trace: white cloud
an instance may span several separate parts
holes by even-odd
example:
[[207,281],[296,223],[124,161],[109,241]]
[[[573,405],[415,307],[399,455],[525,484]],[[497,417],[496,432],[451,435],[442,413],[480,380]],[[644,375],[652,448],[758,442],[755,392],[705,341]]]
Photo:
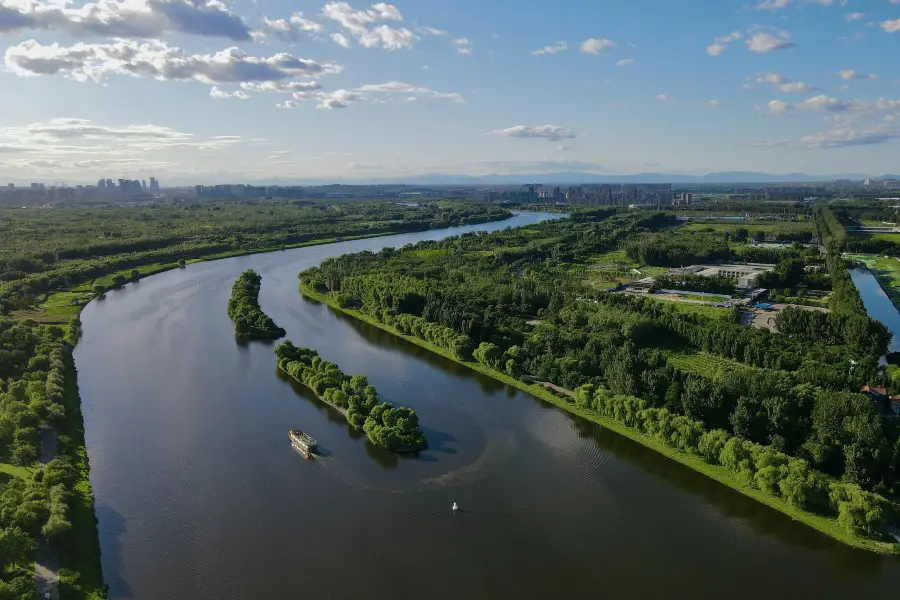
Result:
[[712,107],[717,108],[723,108],[728,106],[727,103],[721,100],[714,99],[708,101],[707,104]]
[[800,140],[801,144],[809,148],[826,149],[860,146],[865,146],[883,143],[890,140],[900,138],[900,131],[887,124],[873,127],[860,129],[847,126],[838,127],[831,130],[804,137]]
[[[757,73],[751,80],[757,84],[771,84],[783,92],[790,93],[804,93],[817,89],[813,86],[804,82],[795,82],[790,78],[774,72]],[[754,89],[755,85],[751,84],[744,87],[748,89]]]
[[846,19],[849,23],[850,22],[861,20],[865,18],[867,16],[863,13],[855,12],[846,15]]
[[241,90],[237,90],[229,92],[222,90],[217,86],[212,86],[209,96],[215,99],[237,99],[244,100],[250,97],[247,93]]
[[33,30],[46,30],[59,31],[77,38],[103,38],[158,39],[167,33],[176,33],[225,38],[237,41],[251,41],[251,31],[244,21],[217,0],[99,0],[73,8],[70,0],[0,0],[0,33]]
[[467,38],[458,38],[453,40],[454,45],[457,47],[457,53],[463,55],[467,55],[471,53],[471,41]]
[[304,18],[301,12],[294,12],[288,21],[284,19],[273,20],[263,17],[261,24],[253,33],[254,38],[259,39],[274,38],[286,42],[297,42],[307,35],[323,34],[325,28],[320,24]]
[[414,43],[420,39],[415,33],[405,27],[395,28],[385,24],[374,25],[379,22],[388,20],[403,21],[402,13],[393,5],[384,3],[373,4],[370,9],[355,10],[346,2],[329,2],[322,8],[322,15],[327,19],[338,22],[347,34],[339,38],[333,35],[332,39],[343,46],[342,41],[346,41],[348,36],[356,39],[358,44],[367,48],[381,48],[392,51],[413,47]]
[[628,58],[626,59],[622,59],[616,62],[616,66],[621,67],[629,66],[633,64],[634,63],[634,59]]
[[783,116],[789,113],[793,109],[793,105],[787,102],[780,100],[772,100],[767,105],[766,114],[774,116]]
[[713,39],[713,44],[709,45],[706,49],[707,54],[714,57],[723,53],[731,42],[741,39],[744,35],[739,31],[735,31],[723,36],[718,36]]
[[551,141],[560,141],[564,139],[572,139],[576,137],[575,133],[571,130],[563,127],[553,125],[531,126],[520,125],[504,129],[491,131],[490,135],[499,135],[507,137],[522,138],[539,138]]
[[805,93],[814,90],[814,86],[811,85],[804,82],[794,82],[790,83],[785,83],[779,86],[780,90],[787,93]]
[[327,93],[322,93],[318,96],[319,102],[316,108],[327,110],[345,108],[352,104],[366,101],[362,94],[342,89]]
[[444,30],[439,29],[430,27],[422,27],[418,30],[425,35],[438,36],[445,36],[448,32]]
[[460,103],[465,103],[464,99],[460,93],[449,93],[439,92],[428,88],[416,86],[407,83],[396,81],[392,81],[380,84],[366,84],[356,89],[355,91],[367,93],[375,93],[398,94],[411,95],[415,94],[416,98],[443,99],[449,100]]
[[321,84],[315,81],[282,83],[271,81],[263,82],[243,82],[239,85],[243,90],[262,93],[273,92],[284,92],[313,91],[321,89]]
[[900,19],[895,19],[893,20],[888,20],[881,23],[880,26],[882,29],[888,33],[893,33],[900,32]]
[[854,70],[842,70],[837,72],[841,79],[846,80],[878,80],[878,75],[873,73],[867,74],[862,73]]
[[671,98],[665,94],[657,94],[656,99],[660,101],[669,104],[673,104],[671,105],[677,104],[677,100],[672,98]]
[[739,31],[734,31],[724,36],[719,36],[714,39],[714,43],[719,44],[726,44],[740,39],[743,37],[743,33]]
[[340,46],[344,48],[350,48],[350,41],[344,34],[340,33],[334,33],[329,37],[336,43]]
[[606,38],[589,38],[580,44],[579,48],[582,53],[593,54],[600,54],[616,46],[616,43]]
[[776,11],[784,8],[792,4],[794,0],[765,0],[754,6],[754,10],[763,10]]
[[779,32],[778,36],[765,32],[757,32],[747,39],[747,45],[750,51],[758,53],[766,53],[790,48],[796,45],[790,41],[789,35],[785,32]]
[[809,110],[821,112],[841,112],[849,110],[853,107],[853,104],[842,101],[836,98],[823,95],[818,95],[796,104],[795,107],[801,110]]
[[531,50],[531,54],[536,56],[541,55],[550,55],[569,50],[566,41],[560,41],[553,45],[548,45],[536,50],[532,51]]
[[32,39],[6,49],[5,64],[8,70],[20,76],[61,75],[80,81],[98,81],[108,74],[117,74],[153,78],[159,80],[193,80],[209,84],[276,81],[294,77],[315,77],[340,71],[342,67],[332,64],[323,64],[281,53],[268,57],[254,57],[235,47],[229,48],[213,54],[187,54],[179,48],[171,47],[161,42],[138,42],[121,40],[108,44],[86,44],[80,42],[68,48],[57,44],[43,45]]

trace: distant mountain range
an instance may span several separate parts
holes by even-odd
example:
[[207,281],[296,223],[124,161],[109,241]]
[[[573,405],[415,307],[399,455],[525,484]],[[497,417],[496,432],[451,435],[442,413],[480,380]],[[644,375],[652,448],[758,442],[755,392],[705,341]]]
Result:
[[330,185],[387,185],[435,186],[524,185],[529,183],[548,185],[568,185],[637,183],[710,184],[739,183],[821,183],[839,179],[862,180],[868,177],[875,179],[900,179],[897,175],[882,175],[874,176],[856,173],[824,175],[812,175],[801,173],[777,174],[758,172],[734,171],[695,175],[655,173],[642,173],[630,175],[612,175],[568,171],[562,172],[473,176],[465,174],[431,174],[381,179],[370,178],[317,180],[301,179],[285,179],[249,182],[254,184],[297,185],[315,186]]

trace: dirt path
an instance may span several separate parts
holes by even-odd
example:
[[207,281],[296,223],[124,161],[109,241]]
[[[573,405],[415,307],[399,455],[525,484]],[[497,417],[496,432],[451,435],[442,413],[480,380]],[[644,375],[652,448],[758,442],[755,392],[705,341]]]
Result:
[[[59,562],[56,553],[44,539],[40,539],[35,556],[35,570],[34,574],[36,594],[38,599],[50,598],[54,600],[59,600],[58,587],[58,580]],[[40,435],[41,447],[40,464],[45,465],[55,457],[58,449],[58,435],[55,428],[41,429]]]

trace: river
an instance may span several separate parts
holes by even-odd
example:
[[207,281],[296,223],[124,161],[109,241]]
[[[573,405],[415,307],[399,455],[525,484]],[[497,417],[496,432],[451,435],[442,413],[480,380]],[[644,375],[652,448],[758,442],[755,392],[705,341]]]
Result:
[[[300,296],[296,273],[333,255],[539,221],[551,215],[522,214],[507,222],[357,241],[194,264],[131,284],[86,307],[82,315],[84,333],[76,352],[105,575],[112,598],[211,600],[303,597],[316,599],[628,597],[655,598],[895,598],[900,588],[900,560],[851,549],[631,441]],[[385,398],[417,409],[431,448],[416,458],[402,458],[378,450],[348,428],[342,417],[277,373],[271,343],[236,344],[225,308],[233,280],[248,267],[262,273],[261,305],[298,345],[309,345],[350,374],[364,373]],[[298,426],[319,440],[323,458],[307,461],[290,448],[287,431]],[[464,510],[452,514],[453,501]]]
[[862,299],[867,312],[870,317],[879,321],[885,325],[893,335],[889,348],[890,352],[900,351],[900,314],[875,277],[868,269],[853,268],[848,271]]

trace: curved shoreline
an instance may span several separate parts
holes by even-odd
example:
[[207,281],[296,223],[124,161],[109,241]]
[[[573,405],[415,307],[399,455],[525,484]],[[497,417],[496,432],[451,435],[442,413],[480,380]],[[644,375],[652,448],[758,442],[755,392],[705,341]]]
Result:
[[476,362],[459,360],[449,352],[418,338],[402,334],[394,328],[358,311],[340,307],[334,300],[312,289],[301,282],[299,286],[301,293],[313,300],[320,302],[341,313],[367,323],[473,370],[526,392],[561,409],[603,426],[692,469],[835,539],[853,547],[885,555],[897,554],[898,544],[883,542],[851,535],[833,519],[793,507],[786,502],[747,485],[725,467],[709,464],[700,457],[670,447],[625,425],[587,409],[582,408],[555,395],[540,385],[526,383]]

